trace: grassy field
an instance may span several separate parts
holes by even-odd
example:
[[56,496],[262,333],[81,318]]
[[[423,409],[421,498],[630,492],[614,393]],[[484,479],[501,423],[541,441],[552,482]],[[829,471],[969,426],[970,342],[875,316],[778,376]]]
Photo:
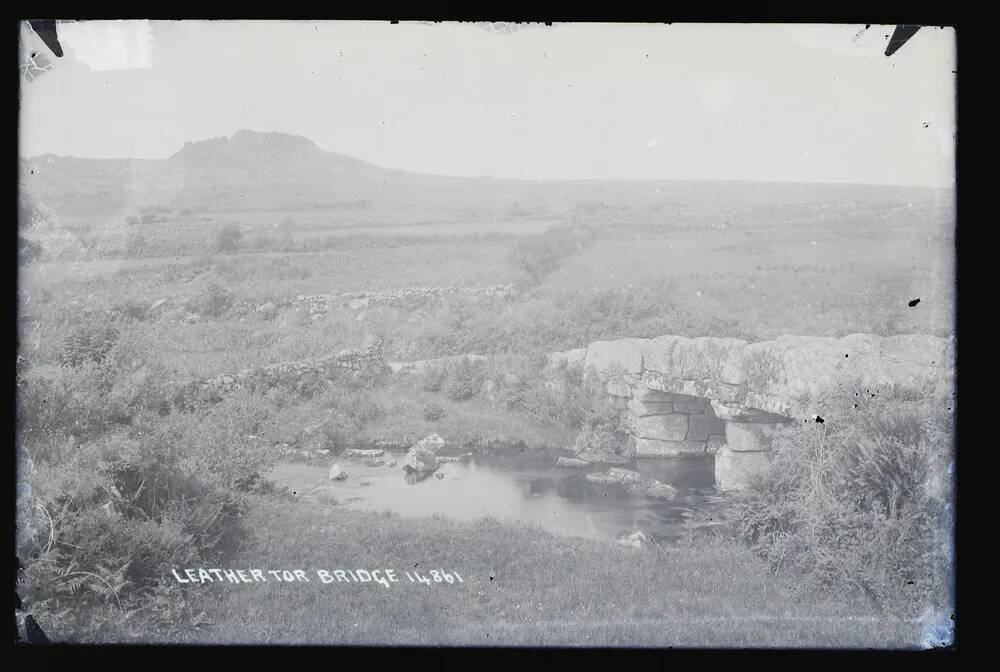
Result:
[[[700,538],[690,546],[636,550],[580,539],[556,538],[540,530],[486,520],[470,523],[369,514],[268,498],[257,501],[249,524],[253,532],[245,549],[232,560],[232,567],[306,570],[310,583],[207,584],[183,586],[194,598],[194,609],[218,615],[216,624],[183,638],[192,642],[503,645],[782,647],[858,647],[891,648],[920,646],[921,624],[878,613],[853,595],[824,596],[811,591],[792,576],[773,575],[759,558],[729,540]],[[402,581],[387,588],[374,583],[318,583],[315,569],[395,569]],[[409,583],[402,571],[457,570],[464,583]]]
[[[83,639],[151,641],[699,646],[921,646],[922,623],[898,617],[903,611],[836,588],[820,589],[790,569],[778,572],[737,539],[699,536],[683,546],[636,551],[487,520],[473,523],[374,515],[247,491],[250,472],[275,458],[272,444],[334,449],[378,439],[409,443],[433,431],[470,446],[522,444],[528,448],[570,446],[586,417],[599,411],[583,391],[553,392],[537,374],[540,353],[583,347],[595,340],[668,334],[769,339],[780,335],[953,334],[952,210],[941,192],[810,185],[695,184],[660,188],[653,184],[486,184],[391,194],[371,208],[328,207],[316,185],[280,197],[303,208],[264,208],[270,193],[256,193],[254,204],[191,208],[175,202],[166,219],[133,222],[86,189],[66,201],[55,217],[21,233],[37,246],[19,266],[20,462],[30,473],[45,511],[28,542],[28,605],[55,639],[75,637],[56,626],[76,622]],[[475,383],[475,394],[429,386],[420,376],[296,393],[277,388],[206,408],[171,410],[156,397],[170,384],[274,363],[325,357],[363,344],[372,335],[382,336],[387,358],[402,361],[472,353],[493,355],[491,380],[505,380],[493,399],[475,376],[448,379],[451,386]],[[439,569],[459,571],[460,584],[267,584],[154,587],[179,561],[259,569]],[[461,295],[417,304],[337,308],[313,318],[296,295],[429,286],[480,287],[505,283],[519,286],[514,298],[476,299]],[[241,519],[249,531],[242,544],[222,545]],[[55,198],[78,182],[72,173],[47,196]],[[135,617],[109,609],[112,593]],[[107,583],[78,582],[82,571]],[[99,563],[117,557],[121,568]]]
[[[665,334],[731,336],[760,341],[788,333],[833,336],[856,332],[949,334],[954,330],[949,212],[931,200],[918,207],[860,207],[852,203],[772,208],[773,213],[689,214],[667,225],[649,211],[589,226],[584,243],[540,278],[529,277],[517,261],[516,245],[525,235],[468,223],[465,236],[426,235],[427,225],[414,223],[405,234],[362,234],[334,241],[339,247],[328,249],[306,242],[281,251],[282,239],[276,235],[258,247],[251,244],[262,227],[249,216],[241,249],[231,254],[211,253],[213,238],[229,218],[193,226],[150,224],[148,256],[116,259],[83,256],[79,261],[41,261],[21,267],[23,354],[51,362],[52,350],[34,334],[58,334],[85,315],[124,306],[139,316],[133,332],[179,376],[207,376],[278,361],[324,356],[343,347],[353,347],[369,333],[381,333],[388,341],[389,357],[402,360],[476,352],[484,354],[545,346],[549,350],[583,347],[592,340]],[[238,306],[287,301],[298,295],[420,286],[483,286],[514,282],[523,289],[517,302],[482,306],[434,305],[398,310],[342,311],[313,322],[289,309],[267,323],[245,309],[224,310],[199,321],[184,321],[175,309],[147,316],[144,309],[161,299],[198,313],[198,301],[213,285],[224,289],[226,300]],[[317,230],[318,222],[288,223],[282,230],[290,237]],[[163,256],[170,241],[200,252],[196,255]],[[440,332],[458,328],[464,333],[457,340]],[[577,230],[568,218],[560,225],[571,234]]]

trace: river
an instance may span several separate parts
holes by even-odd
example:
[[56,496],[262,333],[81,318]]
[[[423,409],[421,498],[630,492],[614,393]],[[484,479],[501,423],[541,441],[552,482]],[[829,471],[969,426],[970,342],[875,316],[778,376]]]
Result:
[[[321,461],[278,464],[268,477],[300,498],[351,509],[377,512],[390,511],[405,517],[441,516],[458,520],[475,520],[486,515],[502,521],[534,524],[554,534],[608,540],[636,531],[650,533],[661,543],[675,541],[685,534],[693,513],[703,522],[717,510],[722,499],[715,487],[712,460],[675,459],[640,459],[623,466],[677,488],[677,497],[667,501],[629,494],[622,486],[593,483],[584,479],[587,473],[606,470],[607,466],[555,467],[555,455],[547,452],[527,451],[492,456],[476,455],[464,461],[444,464],[434,476],[417,482],[406,477],[401,467],[367,466],[362,459],[333,458]],[[349,474],[345,481],[328,480],[329,467],[336,462]],[[384,460],[402,460],[402,455],[385,454]]]

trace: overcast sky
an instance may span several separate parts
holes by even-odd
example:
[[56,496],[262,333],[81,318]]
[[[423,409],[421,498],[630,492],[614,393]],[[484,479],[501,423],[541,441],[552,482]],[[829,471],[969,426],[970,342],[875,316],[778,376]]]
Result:
[[[102,22],[60,23],[64,58],[50,57],[51,69],[21,86],[21,155],[53,154],[104,158],[169,156],[188,141],[231,135],[237,130],[280,131],[309,137],[321,147],[389,167],[435,174],[527,178],[690,178],[951,185],[954,177],[954,109],[955,31],[924,27],[890,59],[883,55],[892,26],[751,25],[689,24],[608,24],[516,25],[349,22]],[[23,25],[23,48],[45,52],[39,38]]]

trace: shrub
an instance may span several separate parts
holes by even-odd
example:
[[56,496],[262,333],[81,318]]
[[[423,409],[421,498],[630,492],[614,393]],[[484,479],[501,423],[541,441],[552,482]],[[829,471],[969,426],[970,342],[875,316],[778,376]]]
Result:
[[243,234],[237,225],[227,224],[217,232],[214,241],[214,250],[219,253],[228,254],[237,252],[240,248],[243,240]]
[[420,381],[421,387],[424,391],[437,392],[441,391],[447,376],[446,368],[442,365],[438,364],[431,364],[426,367],[422,374]]
[[204,620],[189,611],[182,594],[170,587],[169,573],[174,567],[220,566],[247,534],[241,519],[247,507],[243,492],[257,484],[259,472],[269,463],[274,429],[265,399],[252,395],[235,395],[201,412],[160,418],[146,410],[138,411],[128,426],[119,425],[96,437],[75,444],[57,457],[36,454],[32,441],[23,461],[30,463],[24,480],[31,488],[19,494],[18,556],[26,567],[19,579],[19,590],[26,607],[51,635],[86,640],[120,637],[139,621],[163,623],[182,618],[181,626],[199,626]]
[[200,313],[214,317],[220,317],[233,305],[233,295],[229,290],[217,282],[212,280],[190,303],[189,306]]
[[631,438],[626,421],[626,415],[623,410],[615,407],[606,401],[596,403],[587,412],[583,420],[580,432],[575,443],[576,449],[583,452],[591,452],[614,455],[623,455],[628,453],[631,443]]
[[332,403],[335,410],[352,428],[358,430],[384,416],[386,411],[377,400],[372,397],[370,392],[363,388],[345,388],[336,390],[332,394],[333,399]]
[[473,397],[480,391],[484,379],[481,367],[467,357],[463,357],[448,363],[446,368],[447,374],[442,389],[448,398],[455,401],[467,400]]
[[950,459],[951,415],[942,411],[943,404],[886,396],[854,407],[850,405],[834,410],[821,426],[813,423],[791,429],[777,439],[775,460],[767,473],[753,480],[738,502],[737,529],[776,568],[789,565],[821,584],[857,589],[878,604],[905,602],[906,609],[922,609],[928,596],[946,591],[947,549],[949,541],[947,514],[950,489],[947,466]]
[[73,328],[63,337],[58,354],[60,363],[65,366],[76,367],[86,362],[101,363],[114,345],[119,335],[119,328],[106,316],[90,315],[83,318],[83,323]]
[[443,417],[445,413],[444,407],[439,404],[431,402],[425,405],[422,414],[423,418],[428,421],[436,421]]
[[113,307],[113,313],[127,319],[138,321],[144,320],[148,315],[148,309],[147,305],[137,300],[131,299],[127,299],[116,303]]

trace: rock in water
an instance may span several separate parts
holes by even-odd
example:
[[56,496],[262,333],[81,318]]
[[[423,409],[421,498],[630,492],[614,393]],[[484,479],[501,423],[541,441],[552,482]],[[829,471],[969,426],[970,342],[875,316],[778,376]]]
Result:
[[466,452],[461,455],[455,456],[437,456],[437,460],[441,463],[458,462],[468,459],[472,457],[472,452]]
[[647,497],[667,500],[676,498],[677,490],[672,486],[654,480],[652,484],[648,488],[645,493]]
[[420,440],[410,449],[405,457],[400,463],[401,468],[406,472],[425,473],[434,472],[443,462],[437,458],[436,451],[446,445],[446,441],[436,433],[427,436]]
[[605,472],[595,472],[586,474],[585,479],[586,480],[593,483],[606,484],[620,484],[620,481],[616,477]]
[[676,489],[655,479],[643,475],[633,470],[611,467],[607,471],[587,474],[584,478],[591,482],[605,484],[620,484],[631,494],[644,494],[649,497],[657,499],[673,499],[677,493]]
[[585,467],[591,465],[587,461],[575,458],[563,457],[559,457],[556,462],[556,466],[565,467]]
[[597,483],[629,485],[638,484],[648,484],[653,480],[643,476],[637,472],[626,469],[613,467],[604,472],[589,473],[585,476],[586,480]]
[[360,449],[348,448],[341,454],[345,457],[373,458],[382,457],[385,451],[382,449]]
[[333,480],[342,481],[347,479],[347,473],[341,468],[339,464],[332,465],[328,474],[328,479]]
[[437,469],[440,465],[434,453],[430,449],[422,447],[417,444],[407,454],[400,464],[401,467],[404,471],[421,473],[428,472],[432,472]]
[[577,453],[573,459],[577,459],[588,463],[601,464],[599,463],[610,464],[628,464],[630,460],[625,456],[606,453],[601,453],[584,451]]

